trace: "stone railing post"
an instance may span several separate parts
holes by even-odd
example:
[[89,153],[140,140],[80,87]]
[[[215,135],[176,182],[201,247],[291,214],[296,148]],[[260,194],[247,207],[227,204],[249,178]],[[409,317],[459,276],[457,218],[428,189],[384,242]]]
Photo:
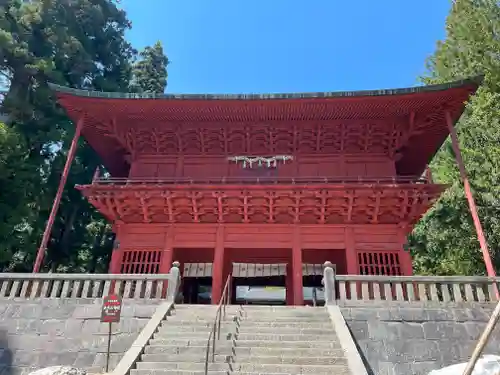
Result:
[[180,286],[181,280],[181,276],[179,266],[180,268],[180,264],[177,260],[172,263],[172,268],[170,269],[169,276],[169,280],[167,290],[167,300],[175,302]]
[[328,261],[324,263],[323,279],[322,282],[324,286],[324,292],[325,304],[326,306],[331,305],[336,305],[335,282],[335,272],[331,262]]

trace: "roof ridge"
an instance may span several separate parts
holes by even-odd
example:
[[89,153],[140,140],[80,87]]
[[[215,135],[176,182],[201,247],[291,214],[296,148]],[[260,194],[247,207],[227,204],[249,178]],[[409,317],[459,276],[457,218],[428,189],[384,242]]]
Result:
[[404,88],[373,90],[326,92],[294,93],[254,94],[180,94],[136,93],[114,92],[106,92],[91,90],[77,89],[50,83],[49,87],[54,91],[61,93],[84,97],[110,99],[159,99],[182,100],[261,100],[284,99],[328,98],[351,97],[378,96],[385,96],[410,94],[426,92],[439,91],[471,85],[478,86],[482,83],[484,76],[477,76],[445,83]]

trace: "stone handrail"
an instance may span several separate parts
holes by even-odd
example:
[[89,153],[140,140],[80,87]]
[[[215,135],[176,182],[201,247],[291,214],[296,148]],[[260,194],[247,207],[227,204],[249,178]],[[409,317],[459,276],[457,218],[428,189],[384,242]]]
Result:
[[[169,279],[165,300],[160,303],[152,317],[151,317],[134,342],[111,373],[113,375],[126,375],[130,374],[130,370],[134,368],[136,363],[144,352],[144,349],[157,331],[162,322],[171,312],[174,308],[176,296],[180,286],[181,276],[179,268],[180,262],[173,262],[172,266],[168,275]],[[165,282],[164,274],[156,276],[163,276],[163,279],[156,279],[155,282],[159,282],[164,288]],[[136,275],[143,277],[143,281],[145,275]],[[126,279],[122,281],[130,281]],[[137,280],[131,281],[136,282]],[[146,282],[150,280],[149,278]]]
[[424,302],[442,302],[446,303],[475,302],[483,303],[497,301],[495,285],[500,286],[500,278],[494,278],[479,276],[379,276],[357,275],[336,275],[326,261],[324,271],[325,303],[332,305],[340,302],[363,301]]
[[180,279],[177,262],[175,262],[169,274],[69,274],[39,273],[35,274],[17,273],[0,273],[0,299],[10,299],[14,298],[21,299],[47,298],[66,299],[101,298],[108,294],[113,293],[120,295],[124,299],[167,299],[178,292],[179,282],[172,283],[168,281]]
[[[480,276],[378,276],[356,275],[336,275],[331,267],[325,267],[324,281],[326,302],[332,304],[341,301],[395,301],[418,302],[423,301],[446,302],[486,302],[497,301],[494,285],[500,286],[500,279]],[[175,264],[169,274],[154,275],[150,274],[63,274],[47,273],[43,274],[0,273],[0,299],[24,299],[47,298],[66,299],[101,298],[111,292],[118,294],[124,299],[167,299],[168,295],[176,294],[180,284],[167,281],[180,278],[178,269]],[[178,272],[174,277],[173,271]]]

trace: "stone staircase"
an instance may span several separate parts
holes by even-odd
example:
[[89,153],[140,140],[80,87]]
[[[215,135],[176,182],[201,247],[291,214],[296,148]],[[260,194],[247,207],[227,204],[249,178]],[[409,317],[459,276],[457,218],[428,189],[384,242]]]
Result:
[[[214,363],[209,362],[209,373],[221,375],[228,374],[318,374],[353,375],[349,370],[347,361],[326,309],[309,307],[243,306],[228,306],[226,318],[222,325],[220,340],[216,342],[216,354]],[[204,373],[207,340],[216,314],[216,307],[205,305],[177,305],[175,314],[164,321],[158,331],[149,343],[135,369],[131,371],[131,375],[164,375],[171,374],[184,375]]]
[[[136,369],[131,371],[131,375],[157,375],[176,374],[181,375],[204,374],[207,345],[207,341],[215,319],[217,306],[209,305],[176,305],[174,313],[163,321],[158,331],[146,347],[140,361],[136,365]],[[228,308],[226,317],[221,326],[221,338],[216,344],[216,363],[209,363],[209,374],[227,374],[230,369],[228,362],[231,354],[231,347],[235,341],[227,338],[234,338],[234,333],[236,329],[236,323],[233,319],[236,313],[235,305]]]

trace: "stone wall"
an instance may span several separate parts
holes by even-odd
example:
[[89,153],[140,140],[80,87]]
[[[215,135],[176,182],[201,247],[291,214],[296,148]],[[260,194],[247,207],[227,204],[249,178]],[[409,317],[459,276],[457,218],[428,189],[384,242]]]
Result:
[[[45,298],[36,300],[16,299],[0,300],[0,344],[2,351],[0,363],[0,373],[12,375],[25,374],[33,369],[55,365],[71,365],[83,368],[92,373],[104,372],[105,367],[108,331],[108,324],[100,323],[101,299],[51,299]],[[122,356],[128,349],[154,312],[160,302],[153,300],[139,300],[125,299],[123,303],[121,323],[113,324],[112,334],[110,370],[112,370]]]
[[[431,303],[425,304],[411,303],[385,304],[368,302],[357,304],[347,304],[341,308],[342,313],[359,349],[369,373],[373,375],[425,375],[432,370],[468,360],[495,306],[491,304],[473,304],[469,303],[459,304]],[[484,353],[500,355],[500,326],[495,332]]]

